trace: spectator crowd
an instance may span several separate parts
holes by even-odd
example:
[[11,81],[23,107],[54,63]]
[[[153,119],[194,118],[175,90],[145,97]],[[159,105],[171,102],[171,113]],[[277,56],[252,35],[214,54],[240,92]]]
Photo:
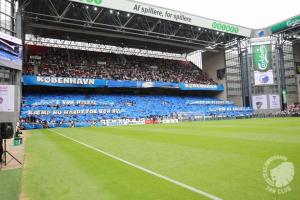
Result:
[[271,113],[257,113],[252,116],[257,117],[288,117],[300,117],[300,103],[295,103],[290,105],[285,109],[280,111],[279,111]]
[[279,114],[283,116],[300,116],[300,103],[294,103],[296,104],[292,104],[288,106],[286,110],[282,111],[281,110]]
[[65,77],[90,78],[117,80],[151,81],[172,82],[180,82],[198,84],[217,84],[216,82],[209,78],[207,74],[190,62],[186,61],[170,60],[154,58],[133,56],[104,53],[54,48],[48,48],[47,52],[38,53],[35,55],[31,54],[26,63],[24,69],[24,75],[37,75],[42,76]]

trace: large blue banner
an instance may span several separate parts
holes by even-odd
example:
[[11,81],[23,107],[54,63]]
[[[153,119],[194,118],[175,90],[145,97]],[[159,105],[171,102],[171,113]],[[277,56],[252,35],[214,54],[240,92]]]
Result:
[[111,80],[94,79],[84,78],[55,77],[33,76],[23,76],[23,85],[28,86],[35,86],[33,85],[41,86],[64,87],[80,87],[97,88],[101,87],[118,88],[172,88],[181,90],[216,91],[224,91],[224,86],[221,84],[217,85],[199,84],[176,83],[162,82],[155,82],[133,81]]
[[110,88],[137,88],[137,81],[129,81],[113,80],[108,80],[107,82],[107,86]]

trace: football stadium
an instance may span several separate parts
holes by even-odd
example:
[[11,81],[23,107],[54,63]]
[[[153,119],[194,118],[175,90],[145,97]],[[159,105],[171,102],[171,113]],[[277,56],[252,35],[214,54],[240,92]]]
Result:
[[162,200],[300,200],[300,14],[259,29],[249,28],[180,11],[131,0],[0,0],[0,200]]

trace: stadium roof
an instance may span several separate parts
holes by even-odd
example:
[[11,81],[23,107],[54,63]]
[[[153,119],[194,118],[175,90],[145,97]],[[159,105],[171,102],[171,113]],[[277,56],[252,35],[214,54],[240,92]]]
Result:
[[162,51],[177,53],[187,53],[201,49],[211,50],[225,47],[225,44],[233,41],[250,37],[252,29],[189,14],[134,1],[126,0],[39,0],[20,0],[20,6],[24,19],[24,29],[25,33],[47,38],[88,42],[125,47]]
[[275,24],[270,27],[273,34],[281,34],[285,37],[283,38],[293,42],[300,42],[300,15],[298,15],[288,19]]

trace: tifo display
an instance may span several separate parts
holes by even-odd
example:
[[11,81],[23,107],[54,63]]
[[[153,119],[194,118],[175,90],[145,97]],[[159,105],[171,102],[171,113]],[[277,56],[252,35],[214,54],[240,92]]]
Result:
[[240,117],[252,115],[252,108],[245,108],[237,106],[231,101],[225,101],[215,98],[193,97],[167,96],[149,96],[127,95],[84,95],[76,94],[52,95],[25,95],[23,101],[21,116],[22,126],[26,129],[40,128],[71,127],[97,126],[114,125],[141,124],[167,122],[175,122],[169,119],[179,119],[215,116]]

